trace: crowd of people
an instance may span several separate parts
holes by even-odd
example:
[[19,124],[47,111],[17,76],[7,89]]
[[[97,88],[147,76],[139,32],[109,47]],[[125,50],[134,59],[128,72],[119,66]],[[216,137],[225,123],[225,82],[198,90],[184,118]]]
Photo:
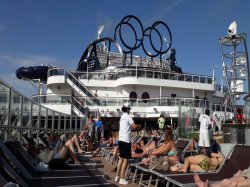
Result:
[[[97,120],[94,120],[94,117],[92,113],[89,114],[85,127],[79,136],[75,135],[67,139],[65,139],[56,134],[51,133],[47,139],[47,143],[51,150],[52,153],[36,152],[36,156],[41,159],[44,158],[44,162],[47,163],[52,159],[59,158],[65,160],[65,161],[72,157],[74,163],[79,164],[80,162],[77,157],[77,151],[79,155],[85,152],[82,142],[86,141],[87,143],[86,150],[93,152],[93,156],[95,156],[100,152],[101,148],[108,147],[114,147],[113,155],[118,157],[116,172],[115,181],[122,185],[126,185],[129,183],[126,179],[125,172],[128,166],[129,159],[139,159],[139,164],[148,165],[156,158],[163,157],[164,161],[168,163],[168,170],[175,172],[186,173],[190,171],[195,172],[199,172],[216,171],[223,163],[225,159],[223,154],[217,151],[212,150],[210,144],[211,137],[209,131],[212,121],[211,121],[209,109],[205,109],[204,114],[200,115],[199,121],[200,125],[199,140],[193,139],[192,144],[189,149],[197,150],[197,155],[188,156],[182,161],[173,134],[173,129],[167,126],[163,115],[161,115],[157,122],[159,129],[158,135],[164,137],[163,141],[159,143],[159,138],[156,133],[152,135],[153,137],[142,137],[139,142],[132,142],[132,130],[141,131],[141,126],[136,124],[130,115],[131,108],[129,103],[125,103],[122,107],[122,115],[120,118],[118,139],[114,137],[110,137],[106,141],[103,137],[103,124],[100,116],[97,116]],[[194,181],[198,187],[217,186],[250,186],[250,181],[244,174],[248,172],[249,170],[243,172],[241,171],[237,172],[232,178],[226,179],[218,183],[208,184],[208,181],[202,181],[198,175],[194,175]]]
[[[205,109],[204,114],[201,114],[199,118],[200,126],[199,135],[199,139],[192,139],[192,145],[187,149],[195,149],[197,154],[188,156],[182,160],[180,158],[179,151],[173,138],[173,130],[165,124],[164,117],[161,115],[157,122],[159,129],[159,134],[163,134],[165,137],[163,142],[157,147],[157,140],[156,136],[151,143],[146,143],[143,138],[139,143],[131,143],[131,130],[133,129],[138,130],[138,126],[134,123],[133,119],[129,116],[130,110],[130,106],[127,102],[122,108],[123,114],[120,120],[119,143],[118,149],[119,155],[119,160],[115,180],[117,183],[125,185],[129,183],[125,178],[125,170],[128,164],[128,159],[135,158],[140,158],[141,160],[139,164],[149,165],[151,161],[155,158],[162,156],[167,163],[170,171],[183,173],[192,172],[202,172],[215,171],[224,163],[225,157],[218,149],[214,150],[210,144],[211,138],[210,129],[212,125],[212,121],[210,117],[210,113],[209,109]],[[232,178],[226,179],[220,182],[211,184],[210,186],[220,187],[225,186],[250,186],[250,180],[243,176],[242,171],[238,171]],[[194,175],[194,181],[198,187],[205,187],[209,186],[208,181],[202,181],[198,175]],[[243,173],[249,172],[249,169]]]

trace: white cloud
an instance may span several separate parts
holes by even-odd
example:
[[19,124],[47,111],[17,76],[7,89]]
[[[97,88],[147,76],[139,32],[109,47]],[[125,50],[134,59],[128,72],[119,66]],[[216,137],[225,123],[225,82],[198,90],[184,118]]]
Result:
[[33,55],[28,54],[24,55],[20,55],[12,54],[14,55],[8,54],[1,54],[0,52],[0,78],[6,82],[12,87],[16,89],[18,91],[26,96],[29,96],[34,95],[38,93],[36,88],[29,83],[28,81],[20,80],[16,77],[15,72],[17,69],[21,67],[38,66],[42,64],[49,65],[49,64],[55,66],[62,66],[63,62],[56,58],[50,57],[49,56]]
[[51,64],[55,65],[59,63],[59,59],[54,58],[52,57],[36,55],[32,55],[28,54],[24,55],[14,55],[4,54],[0,54],[0,61],[5,63],[1,63],[0,66],[2,66],[5,64],[11,65],[11,66],[15,65],[19,67],[24,66],[34,66],[44,64],[46,65]]
[[38,93],[37,89],[34,87],[27,81],[17,79],[14,73],[10,73],[12,74],[1,74],[0,77],[5,82],[9,84],[9,86],[10,86],[23,95],[29,97]]

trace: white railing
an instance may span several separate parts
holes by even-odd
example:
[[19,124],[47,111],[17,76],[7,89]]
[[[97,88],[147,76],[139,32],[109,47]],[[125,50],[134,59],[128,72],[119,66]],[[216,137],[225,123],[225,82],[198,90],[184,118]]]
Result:
[[[224,111],[224,106],[220,104],[218,104],[210,103],[209,101],[201,99],[190,98],[168,97],[155,98],[145,99],[133,99],[133,101],[129,100],[131,99],[127,97],[99,97],[100,103],[102,103],[102,106],[110,107],[113,106],[121,106],[126,102],[130,102],[133,106],[140,107],[145,107],[166,106],[184,106],[205,107],[210,108],[214,111]],[[39,101],[43,104],[48,103],[46,104],[55,103],[71,103],[71,96],[62,94],[63,95],[57,94],[49,94],[45,95],[40,95],[32,96],[31,99],[37,102]],[[83,102],[85,107],[97,106],[96,105],[96,103],[89,100],[88,97],[76,97],[77,100]]]

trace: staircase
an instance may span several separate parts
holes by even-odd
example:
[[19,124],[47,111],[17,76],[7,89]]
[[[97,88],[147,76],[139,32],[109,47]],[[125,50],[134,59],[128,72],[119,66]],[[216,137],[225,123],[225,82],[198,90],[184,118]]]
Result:
[[72,87],[74,91],[78,92],[80,95],[85,96],[86,94],[87,98],[87,101],[94,104],[99,105],[101,104],[99,103],[101,103],[99,98],[90,90],[82,83],[71,73],[65,68],[65,75],[67,83]]

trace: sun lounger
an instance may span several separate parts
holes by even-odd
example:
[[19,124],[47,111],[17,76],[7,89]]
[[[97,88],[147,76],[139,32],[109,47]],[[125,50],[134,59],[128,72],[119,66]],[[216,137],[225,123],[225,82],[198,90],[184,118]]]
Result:
[[[156,176],[155,182],[155,186],[157,186],[160,179],[164,179],[168,176],[181,175],[186,175],[178,172],[164,171],[150,170],[151,173]],[[225,162],[226,162],[227,159],[230,155],[235,145],[236,144],[225,144],[221,145],[221,147],[223,152],[222,152],[225,157],[225,159],[223,163],[221,165],[217,170],[216,172],[219,172],[222,167],[223,167]],[[193,172],[190,174],[194,174]],[[184,151],[186,150],[185,148]],[[189,146],[188,144],[187,146]]]
[[[11,153],[2,141],[0,141],[0,154],[1,158],[5,160],[10,164],[11,162],[11,166],[14,171],[26,181],[28,181],[30,187],[31,186],[36,186],[40,187],[45,186],[72,186],[76,185],[81,186],[90,186],[94,185],[101,186],[111,185],[107,181],[104,176],[99,170],[95,170],[91,171],[90,170],[72,171],[71,170],[63,172],[56,172],[52,171],[48,174],[47,172],[41,173],[30,173],[30,171],[26,168],[25,167],[24,163],[20,163],[16,157]],[[99,171],[100,175],[98,173]]]
[[[136,167],[132,182],[135,182],[136,176],[138,171],[140,171],[140,174],[139,185],[146,186],[150,186],[152,182],[158,183],[159,179],[160,178],[164,178],[166,173],[168,173],[168,171],[161,173],[163,171],[156,171],[148,168],[148,166],[142,165],[136,165]],[[184,152],[186,149],[187,151],[187,146],[188,148],[191,141],[186,139],[178,139],[176,142],[176,146],[180,156],[180,158],[183,158]],[[148,180],[145,180],[145,175],[149,176],[148,177]],[[154,178],[156,179],[153,179]]]
[[[207,180],[207,179],[211,182],[215,182],[223,180],[223,179],[232,177],[238,170],[243,170],[248,168],[250,164],[249,154],[250,150],[250,146],[238,145],[236,145],[228,159],[225,161],[224,165],[219,171],[210,173],[199,173],[200,178],[203,180]],[[168,176],[165,177],[169,185],[173,184],[177,186],[195,186],[193,177],[194,173],[189,173],[185,174],[179,174]]]
[[3,182],[5,184],[9,182],[13,182],[19,184],[23,187],[27,187],[29,186],[15,171],[5,160],[0,157],[0,168],[1,178],[1,182]]

